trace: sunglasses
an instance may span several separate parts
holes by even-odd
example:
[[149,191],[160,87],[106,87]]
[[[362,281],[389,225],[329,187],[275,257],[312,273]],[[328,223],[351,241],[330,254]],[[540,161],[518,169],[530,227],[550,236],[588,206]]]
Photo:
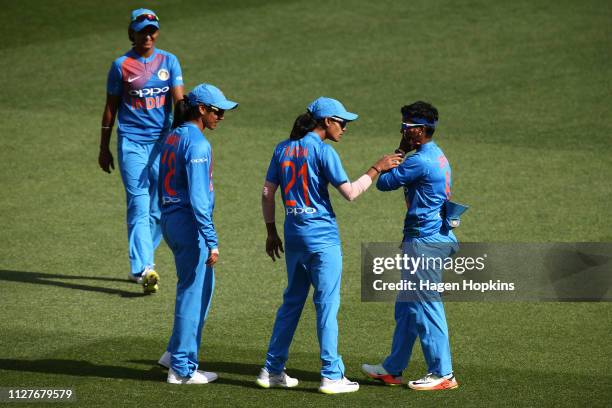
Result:
[[344,130],[347,126],[349,121],[345,120],[335,117],[330,117],[331,120],[339,124],[340,128]]
[[205,105],[208,110],[213,112],[219,118],[224,116],[225,110],[223,109],[221,109],[211,105]]
[[158,21],[159,23],[159,19],[156,15],[152,14],[142,14],[134,19],[133,21],[137,22],[141,22],[146,20],[149,21]]
[[413,128],[422,127],[426,126],[422,124],[418,124],[402,122],[401,130],[403,131],[407,131]]

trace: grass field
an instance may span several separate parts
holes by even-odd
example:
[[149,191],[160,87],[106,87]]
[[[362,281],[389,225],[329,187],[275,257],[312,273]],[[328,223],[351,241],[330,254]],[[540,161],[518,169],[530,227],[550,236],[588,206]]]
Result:
[[[356,178],[379,156],[396,148],[401,105],[420,99],[429,100],[440,109],[440,125],[435,137],[454,167],[454,198],[472,206],[457,234],[460,240],[478,242],[536,242],[611,241],[612,120],[612,9],[607,1],[362,1],[186,1],[124,2],[0,0],[0,70],[3,76],[0,104],[0,212],[0,386],[73,388],[81,406],[417,406],[609,406],[612,396],[612,307],[611,303],[450,303],[446,305],[459,390],[432,394],[380,386],[361,377],[359,364],[379,361],[389,350],[393,321],[392,304],[360,302],[360,242],[400,240],[404,208],[402,193],[384,194],[371,190],[352,204],[331,193],[343,237],[344,271],[340,317],[340,348],[350,377],[361,381],[359,393],[330,397],[317,394],[319,361],[313,306],[308,303],[291,350],[288,371],[303,383],[295,390],[258,390],[253,381],[261,365],[286,277],[283,262],[272,264],[263,251],[265,230],[260,213],[260,189],[274,144],[286,137],[294,119],[318,95],[337,97],[361,116],[336,147],[350,176]],[[110,176],[97,168],[99,126],[105,95],[106,74],[112,60],[130,48],[126,30],[130,10],[144,4],[160,14],[162,29],[157,46],[179,56],[188,90],[200,82],[213,82],[241,104],[210,137],[215,151],[216,222],[221,250],[213,308],[203,336],[202,367],[220,373],[218,383],[200,387],[176,387],[164,383],[166,373],[154,365],[166,344],[172,326],[175,276],[171,252],[162,244],[155,259],[163,281],[160,294],[143,298],[138,287],[124,280],[128,270],[123,189],[118,171]],[[426,368],[418,345],[405,377],[420,377]]]

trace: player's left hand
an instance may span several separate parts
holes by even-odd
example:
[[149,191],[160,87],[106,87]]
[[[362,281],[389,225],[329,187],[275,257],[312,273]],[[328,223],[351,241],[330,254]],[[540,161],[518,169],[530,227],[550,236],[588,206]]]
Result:
[[206,262],[206,265],[210,266],[214,266],[217,262],[219,254],[218,250],[212,250]]
[[268,235],[266,242],[266,252],[272,259],[275,263],[275,257],[281,259],[280,252],[284,253],[283,245],[282,241],[278,235],[279,234],[273,235]]

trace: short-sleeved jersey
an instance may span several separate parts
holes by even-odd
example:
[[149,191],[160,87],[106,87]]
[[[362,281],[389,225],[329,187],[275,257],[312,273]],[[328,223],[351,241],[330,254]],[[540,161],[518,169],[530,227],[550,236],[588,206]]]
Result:
[[213,222],[214,197],[213,178],[213,159],[211,145],[196,125],[188,122],[175,129],[165,137],[162,147],[160,164],[159,189],[162,216],[180,210],[186,210],[193,215],[200,235],[204,238],[209,249],[217,248],[217,236]]
[[442,227],[442,218],[440,213],[443,205],[451,196],[451,167],[442,150],[432,141],[422,145],[398,167],[380,176],[377,182],[377,188],[382,191],[391,191],[403,186],[407,209],[403,231],[405,237],[425,237],[440,232]]
[[316,133],[311,132],[298,140],[286,140],[280,143],[276,147],[267,172],[266,181],[279,185],[285,210],[285,220],[284,227],[285,245],[288,249],[311,251],[334,245],[339,245],[340,241],[336,219],[330,200],[328,189],[330,183],[335,187],[347,182],[348,178],[342,166],[339,156],[332,146],[325,144]]
[[172,54],[156,48],[150,57],[144,58],[131,50],[113,62],[108,74],[107,87],[108,94],[121,97],[118,113],[118,134],[134,141],[144,143],[157,141],[164,132],[170,128],[172,117],[172,88],[183,85],[181,68],[178,59]]

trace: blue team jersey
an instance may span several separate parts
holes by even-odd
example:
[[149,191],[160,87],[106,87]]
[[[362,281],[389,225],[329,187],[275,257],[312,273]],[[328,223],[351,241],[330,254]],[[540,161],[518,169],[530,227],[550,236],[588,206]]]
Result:
[[170,128],[172,117],[172,95],[170,90],[174,87],[183,85],[181,68],[178,60],[174,55],[162,50],[156,49],[150,57],[144,58],[131,50],[113,62],[108,74],[107,87],[108,94],[120,96],[121,100],[118,110],[118,135],[127,137],[131,140],[138,142],[156,142],[164,132]]
[[382,191],[391,191],[403,186],[407,209],[404,226],[404,236],[411,237],[425,237],[440,232],[442,227],[442,218],[440,213],[443,205],[451,196],[451,167],[442,150],[432,141],[422,145],[398,167],[380,176],[377,182],[377,188]]
[[280,186],[281,194],[286,214],[284,226],[285,246],[292,250],[302,250],[311,251],[334,245],[339,245],[340,241],[336,219],[329,197],[328,186],[330,182],[335,188],[349,180],[343,168],[339,157],[333,147],[324,143],[316,133],[311,132],[298,140],[285,140],[277,145],[270,163],[266,177],[267,181]]
[[212,218],[215,200],[212,174],[213,164],[212,147],[204,135],[195,124],[189,122],[180,126],[165,137],[161,152],[159,184],[162,217],[166,214],[176,211],[183,210],[193,215],[196,224],[201,237],[205,239],[207,247],[211,249],[217,248],[217,237]]

